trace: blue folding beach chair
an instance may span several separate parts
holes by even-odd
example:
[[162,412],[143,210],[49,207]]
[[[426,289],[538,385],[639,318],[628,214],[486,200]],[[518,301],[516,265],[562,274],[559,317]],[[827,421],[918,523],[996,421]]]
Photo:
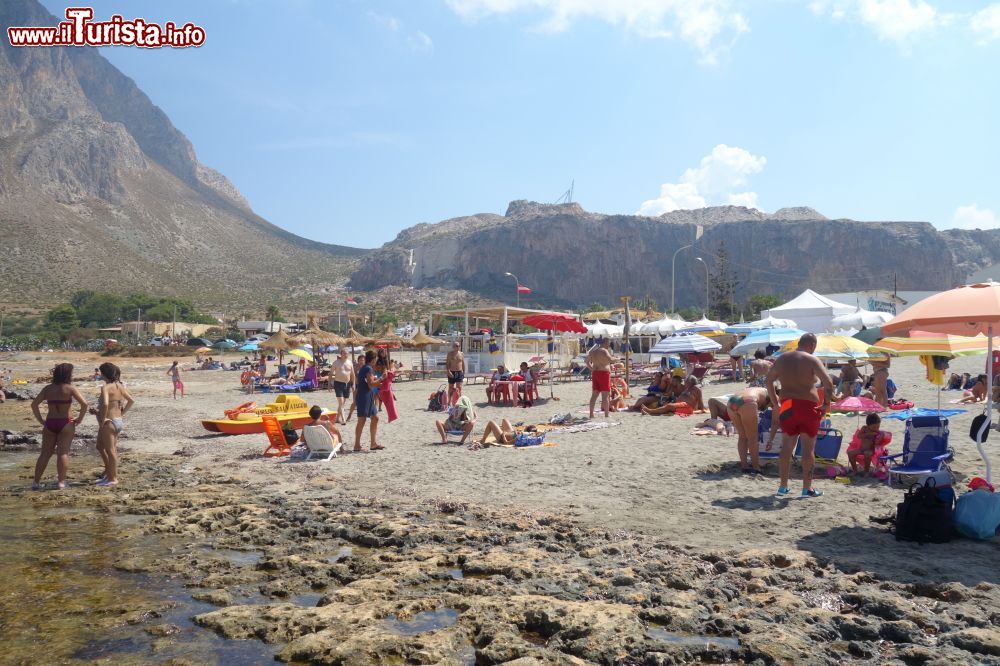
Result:
[[[818,431],[815,450],[815,456],[817,460],[832,463],[837,461],[843,442],[843,435],[841,431],[829,428],[824,428]],[[772,423],[772,410],[768,409],[760,414],[758,426],[758,446],[760,447],[759,456],[760,460],[777,460],[780,456],[780,446],[778,451],[764,451],[763,448],[766,443]],[[801,459],[801,442],[797,439],[793,457]],[[781,433],[779,429],[775,439],[776,443],[781,441]]]
[[917,416],[907,420],[902,453],[884,456],[880,459],[887,462],[901,458],[901,464],[889,465],[888,485],[910,485],[904,483],[904,476],[914,477],[913,482],[924,484],[932,476],[935,480],[935,484],[940,486],[951,485],[951,472],[946,463],[953,458],[953,450],[948,446],[949,432],[949,423],[947,418],[936,416]]

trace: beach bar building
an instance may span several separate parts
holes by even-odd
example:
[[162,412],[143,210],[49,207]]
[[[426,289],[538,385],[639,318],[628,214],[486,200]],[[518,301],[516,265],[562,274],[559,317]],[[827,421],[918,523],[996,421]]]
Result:
[[[547,332],[529,329],[522,333],[512,333],[514,328],[526,316],[551,314],[553,311],[501,306],[491,307],[474,307],[433,312],[429,317],[428,330],[437,337],[448,340],[448,345],[457,340],[461,343],[469,373],[487,372],[501,363],[508,368],[517,368],[522,361],[529,362],[534,357],[542,356],[553,368],[568,367],[570,361],[580,353],[580,335],[553,331],[551,344]],[[425,369],[432,370],[439,364],[442,368],[448,348],[428,355]],[[577,317],[576,313],[559,313]]]

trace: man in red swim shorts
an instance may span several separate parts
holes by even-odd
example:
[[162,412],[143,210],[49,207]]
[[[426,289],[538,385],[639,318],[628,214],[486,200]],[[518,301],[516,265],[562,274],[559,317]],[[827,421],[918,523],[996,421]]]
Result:
[[[823,493],[812,488],[812,475],[815,458],[816,439],[822,417],[828,410],[834,390],[833,384],[822,363],[811,354],[816,350],[817,338],[811,333],[806,333],[800,338],[796,351],[786,352],[779,356],[767,375],[766,382],[772,404],[781,406],[778,418],[783,437],[779,462],[781,482],[776,496],[783,499],[789,495],[788,487],[791,459],[797,438],[801,441],[803,475],[802,498],[819,497]],[[779,402],[775,386],[778,382],[781,387],[781,398]],[[818,380],[822,387],[822,399],[816,385]]]
[[597,398],[601,397],[603,413],[606,419],[609,415],[611,383],[611,369],[614,359],[609,350],[610,340],[606,338],[602,338],[600,345],[594,347],[588,354],[586,358],[586,365],[591,370],[592,394],[589,405],[590,418],[594,418],[594,411]]

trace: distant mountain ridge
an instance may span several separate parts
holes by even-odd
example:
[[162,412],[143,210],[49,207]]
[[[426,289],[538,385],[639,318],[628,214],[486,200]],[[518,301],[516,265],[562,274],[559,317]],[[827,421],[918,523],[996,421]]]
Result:
[[392,285],[464,289],[492,298],[510,300],[511,272],[534,291],[529,301],[552,305],[577,306],[594,302],[615,303],[620,295],[651,296],[661,304],[669,304],[671,296],[671,260],[676,249],[694,242],[696,226],[703,226],[704,237],[676,258],[676,306],[703,306],[705,299],[705,266],[695,259],[701,256],[714,271],[716,248],[723,241],[740,284],[735,297],[739,303],[752,294],[767,292],[789,297],[808,287],[826,293],[894,287],[912,290],[942,290],[962,282],[968,274],[1000,261],[1000,230],[940,232],[927,222],[861,222],[847,219],[831,220],[809,207],[782,208],[771,214],[737,205],[675,211],[656,217],[599,214],[586,211],[578,204],[543,204],[522,200],[511,202],[504,216],[486,213],[403,229],[394,240],[363,258],[350,279],[348,287],[367,290]]
[[[0,262],[5,276],[0,282],[0,301],[21,302],[57,300],[84,286],[109,291],[145,291],[186,296],[208,305],[259,306],[261,300],[304,301],[343,292],[345,278],[365,250],[316,242],[291,234],[255,214],[238,190],[223,175],[199,163],[190,142],[130,79],[91,48],[11,48],[4,38],[0,56],[0,198]],[[0,0],[2,25],[56,25],[57,19],[35,0]]]

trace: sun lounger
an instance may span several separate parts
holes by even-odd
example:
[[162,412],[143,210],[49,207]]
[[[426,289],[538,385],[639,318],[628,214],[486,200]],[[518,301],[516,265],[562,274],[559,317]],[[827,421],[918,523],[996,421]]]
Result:
[[282,429],[276,417],[272,415],[262,415],[262,420],[265,433],[268,439],[269,444],[262,455],[265,457],[278,457],[290,455],[291,448],[287,443]]
[[306,445],[309,449],[309,453],[305,460],[310,460],[313,456],[323,457],[326,454],[326,460],[330,460],[336,457],[338,452],[342,446],[342,442],[335,442],[329,430],[322,426],[310,426],[308,425],[303,427],[303,434]]

